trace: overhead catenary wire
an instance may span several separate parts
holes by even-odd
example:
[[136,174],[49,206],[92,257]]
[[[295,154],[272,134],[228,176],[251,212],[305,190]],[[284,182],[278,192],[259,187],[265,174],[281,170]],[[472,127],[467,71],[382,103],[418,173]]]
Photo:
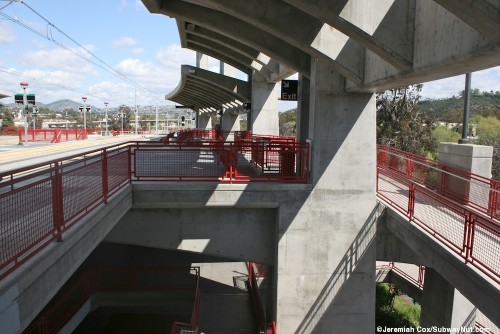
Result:
[[[7,0],[10,2],[2,8],[4,8],[13,3],[18,2],[22,4],[44,21],[46,22],[47,26],[46,34],[44,34],[37,30],[32,28],[18,19],[10,16],[0,11],[0,15],[6,19],[9,20],[35,34],[74,54],[80,58],[98,67],[121,80],[154,96],[154,99],[163,102],[165,101],[158,97],[160,93],[152,91],[129,78],[115,69],[83,45],[75,40],[62,30],[56,26],[23,0]],[[56,40],[53,35],[52,29],[54,29],[72,42],[91,57],[97,60],[97,62],[90,59],[73,49]],[[151,99],[139,93],[141,99],[149,100]]]

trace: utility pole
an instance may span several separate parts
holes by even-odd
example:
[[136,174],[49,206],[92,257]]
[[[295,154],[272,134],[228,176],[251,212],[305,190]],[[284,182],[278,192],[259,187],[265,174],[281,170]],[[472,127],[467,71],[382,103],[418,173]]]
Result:
[[26,82],[21,82],[20,84],[23,89],[23,112],[25,119],[25,136],[24,140],[25,144],[27,144],[28,138],[28,107],[26,89],[29,84]]
[[105,106],[105,128],[106,126],[105,131],[105,136],[108,136],[109,135],[108,130],[108,102],[104,102]]
[[87,97],[83,96],[85,97],[82,97],[83,103],[84,104],[83,111],[84,123],[83,126],[85,134],[86,132],[86,103]]
[[155,111],[155,117],[156,115],[155,122],[155,135],[158,136],[158,130],[159,120],[158,107],[156,104]]
[[457,142],[460,144],[469,144],[470,142],[469,138],[468,137],[468,128],[470,109],[470,105],[471,83],[471,73],[466,73],[465,85],[464,98],[464,108],[463,119],[462,138]]

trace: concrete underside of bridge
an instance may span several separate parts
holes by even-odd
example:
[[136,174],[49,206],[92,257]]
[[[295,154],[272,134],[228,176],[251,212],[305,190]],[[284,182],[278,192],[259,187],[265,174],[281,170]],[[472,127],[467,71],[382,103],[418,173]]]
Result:
[[[15,327],[5,328],[7,323],[23,329],[49,301],[68,280],[92,266],[125,266],[176,267],[201,265],[205,302],[218,308],[217,314],[202,315],[206,333],[221,333],[221,326],[244,333],[253,331],[251,311],[247,294],[230,287],[232,277],[246,274],[240,263],[246,261],[255,261],[267,265],[268,273],[265,296],[267,315],[272,317],[284,301],[279,299],[279,289],[285,290],[287,294],[285,302],[296,302],[297,318],[293,332],[306,333],[326,332],[334,327],[341,332],[360,333],[360,328],[374,329],[374,312],[375,260],[392,260],[423,264],[436,270],[494,321],[498,321],[495,311],[499,305],[498,289],[427,236],[391,210],[385,213],[380,206],[367,214],[367,218],[355,225],[344,215],[327,215],[324,211],[316,210],[316,206],[323,207],[324,192],[317,192],[309,185],[252,184],[226,185],[203,183],[142,183],[132,185],[113,198],[92,217],[76,226],[66,239],[27,263],[11,280],[9,288],[2,298],[2,333],[16,333]],[[213,319],[236,311],[249,314],[223,323]],[[317,226],[321,232],[312,232],[308,229],[293,227],[299,216],[301,224]],[[91,328],[100,322],[94,319],[79,329]],[[352,198],[334,204],[345,209]],[[227,270],[220,270],[220,262],[226,262]],[[217,297],[221,293],[231,296],[224,299]],[[319,273],[313,268],[322,268],[325,273]],[[206,313],[214,309],[205,305]],[[111,320],[109,312],[101,314]]]

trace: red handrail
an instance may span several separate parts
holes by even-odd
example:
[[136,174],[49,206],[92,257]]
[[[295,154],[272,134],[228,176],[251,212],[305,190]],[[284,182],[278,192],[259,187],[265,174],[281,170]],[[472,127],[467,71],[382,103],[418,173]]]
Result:
[[257,282],[257,276],[255,268],[255,263],[249,261],[248,266],[248,284],[249,290],[252,300],[252,302],[257,320],[258,328],[259,331],[264,331],[268,334],[277,334],[275,321],[267,322],[265,316]]
[[[428,232],[444,246],[463,258],[465,263],[470,264],[498,283],[500,282],[500,262],[498,255],[500,248],[500,223],[494,219],[499,214],[495,212],[490,216],[486,216],[487,211],[491,213],[491,203],[482,204],[476,200],[473,206],[470,201],[457,201],[456,196],[448,196],[450,192],[422,181],[422,174],[416,178],[414,168],[408,172],[408,168],[413,168],[420,163],[425,167],[431,167],[438,176],[443,174],[450,178],[456,178],[463,182],[468,182],[468,180],[450,173],[449,168],[443,170],[431,165],[429,161],[423,158],[408,155],[401,157],[400,151],[395,158],[390,156],[394,150],[379,146],[378,156],[377,179],[377,196],[398,211],[407,216],[409,221],[417,225]],[[469,173],[471,180],[469,184],[483,180],[479,176]],[[491,200],[491,196],[486,195],[493,190],[489,188],[482,188],[486,189],[483,198],[486,202]],[[491,184],[493,180],[486,179],[482,186]],[[404,169],[397,167],[404,165]]]

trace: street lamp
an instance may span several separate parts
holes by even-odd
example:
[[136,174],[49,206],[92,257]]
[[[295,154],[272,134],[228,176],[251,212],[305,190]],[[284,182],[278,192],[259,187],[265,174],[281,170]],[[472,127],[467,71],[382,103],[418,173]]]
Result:
[[108,102],[104,102],[105,106],[105,135],[108,136],[108,110],[107,105],[108,107]]
[[68,108],[64,108],[65,114],[65,119],[66,123],[65,121],[66,129],[66,134],[67,136],[68,128]]
[[85,97],[82,97],[82,98],[84,105],[83,111],[84,121],[84,131],[86,134],[86,103],[87,97],[83,96]]
[[26,82],[21,82],[20,84],[23,89],[23,113],[25,117],[25,144],[27,143],[28,137],[28,110],[27,99],[26,88],[27,88],[29,84]]
[[121,122],[121,135],[123,135],[124,127],[124,116],[123,109],[122,109],[120,114]]

